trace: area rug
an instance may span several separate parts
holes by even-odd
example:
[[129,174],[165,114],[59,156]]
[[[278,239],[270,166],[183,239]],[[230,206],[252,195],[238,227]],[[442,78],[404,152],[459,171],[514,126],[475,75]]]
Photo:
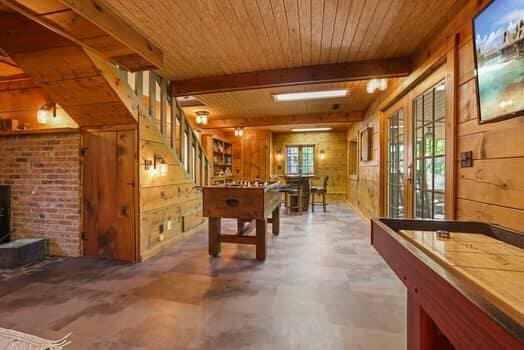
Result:
[[0,327],[0,349],[5,350],[61,350],[71,343],[69,339],[71,332],[61,339],[53,341],[45,339],[17,331],[6,329]]

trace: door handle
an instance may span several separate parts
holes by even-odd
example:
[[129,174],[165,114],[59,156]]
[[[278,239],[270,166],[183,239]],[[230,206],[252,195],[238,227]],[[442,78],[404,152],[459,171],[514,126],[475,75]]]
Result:
[[406,178],[409,184],[411,184],[413,179],[413,164],[411,163],[409,163],[407,169],[407,174]]

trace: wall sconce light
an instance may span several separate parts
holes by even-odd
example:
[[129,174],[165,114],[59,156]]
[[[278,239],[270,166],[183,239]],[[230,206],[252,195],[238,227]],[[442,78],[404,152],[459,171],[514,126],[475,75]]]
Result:
[[325,159],[326,155],[325,156],[325,152],[324,150],[320,150],[320,159],[323,160]]
[[244,129],[240,127],[236,128],[235,127],[234,134],[234,135],[238,137],[242,137],[244,134]]
[[37,120],[39,124],[47,124],[51,117],[56,117],[56,103],[52,102],[50,102],[40,107],[40,108],[37,112]]
[[205,111],[196,111],[196,123],[199,124],[203,124],[204,126],[206,123],[207,125],[209,112]]
[[279,149],[276,153],[276,157],[278,161],[281,161],[282,159],[282,151],[280,150]]
[[367,92],[370,94],[374,93],[377,89],[381,91],[383,91],[387,89],[388,84],[387,79],[373,79],[367,82]]
[[165,159],[161,156],[155,155],[152,160],[148,160],[146,159],[144,163],[145,167],[145,170],[149,172],[153,175],[163,176],[167,176],[168,172],[168,165],[165,161]]

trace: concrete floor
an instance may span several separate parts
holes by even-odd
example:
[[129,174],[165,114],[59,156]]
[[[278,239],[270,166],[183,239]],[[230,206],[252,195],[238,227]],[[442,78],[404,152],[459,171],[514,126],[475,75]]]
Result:
[[[369,225],[344,205],[329,205],[327,213],[318,212],[301,216],[282,216],[280,237],[269,239],[267,260],[262,263],[254,259],[254,247],[223,244],[221,258],[210,258],[207,253],[207,233],[204,229],[192,236],[176,242],[164,253],[144,263],[130,265],[88,258],[70,258],[52,262],[23,276],[19,276],[0,282],[0,326],[50,338],[59,338],[71,331],[73,344],[68,349],[353,349],[405,349],[405,289],[369,243]],[[223,225],[231,229],[236,228],[235,222],[229,221]]]

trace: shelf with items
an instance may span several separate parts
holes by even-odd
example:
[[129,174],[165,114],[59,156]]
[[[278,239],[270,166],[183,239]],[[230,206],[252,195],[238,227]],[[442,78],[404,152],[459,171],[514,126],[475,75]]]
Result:
[[212,135],[205,135],[204,141],[205,147],[207,153],[209,158],[213,160],[213,176],[230,176],[232,173],[232,165],[233,161],[232,159],[233,147],[231,143],[219,138]]

